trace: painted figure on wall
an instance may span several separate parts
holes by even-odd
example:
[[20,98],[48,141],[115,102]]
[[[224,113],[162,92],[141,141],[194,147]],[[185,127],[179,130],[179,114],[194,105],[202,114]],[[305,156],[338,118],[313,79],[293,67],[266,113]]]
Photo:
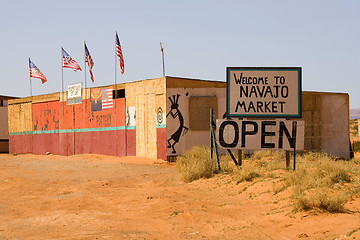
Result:
[[179,120],[179,126],[178,128],[171,136],[167,141],[168,143],[168,148],[172,148],[172,153],[175,154],[176,152],[174,145],[179,142],[181,136],[185,135],[187,133],[188,129],[188,128],[184,126],[184,120],[183,116],[180,111],[178,101],[180,96],[179,94],[171,96],[174,98],[169,97],[169,99],[171,103],[171,109],[167,115],[166,116],[167,118],[170,114],[173,119],[178,118]]

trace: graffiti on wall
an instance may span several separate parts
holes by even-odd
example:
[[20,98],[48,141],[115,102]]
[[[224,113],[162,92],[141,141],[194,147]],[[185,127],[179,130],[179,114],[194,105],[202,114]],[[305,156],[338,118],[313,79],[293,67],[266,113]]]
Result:
[[94,116],[94,113],[92,113],[91,116],[90,121],[95,121],[96,123],[96,127],[107,127],[111,126],[112,113],[106,114],[102,114]]
[[169,97],[171,104],[169,113],[165,116],[168,117],[169,115],[174,119],[178,119],[179,121],[179,126],[177,129],[171,136],[167,141],[168,143],[167,147],[172,149],[172,153],[174,154],[176,153],[175,146],[179,141],[181,137],[185,135],[188,131],[188,127],[184,126],[184,118],[182,114],[179,109],[179,105],[178,102],[180,95],[181,94],[176,94],[178,95],[173,95],[171,99],[171,97]]
[[35,114],[34,125],[34,131],[56,130],[60,129],[59,128],[59,118],[58,113],[56,109],[47,109],[45,110],[40,110],[38,114],[36,116]]

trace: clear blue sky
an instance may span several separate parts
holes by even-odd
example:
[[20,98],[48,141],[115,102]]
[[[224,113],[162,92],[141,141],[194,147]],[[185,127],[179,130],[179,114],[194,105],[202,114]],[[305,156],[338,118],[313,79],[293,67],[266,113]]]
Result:
[[[96,83],[90,83],[87,72],[88,87],[114,84],[114,51],[115,31],[118,31],[123,51],[125,64],[125,75],[120,75],[118,63],[117,83],[154,78],[162,76],[162,66],[159,42],[163,42],[165,53],[166,75],[211,80],[225,81],[225,71],[227,66],[240,67],[268,67],[299,66],[303,68],[303,91],[325,91],[350,93],[350,108],[360,108],[360,0],[276,0],[208,1],[203,0],[161,1],[124,1],[120,0],[98,1],[3,1],[0,9],[1,39],[0,49],[1,53],[1,95],[22,96],[30,96],[28,60],[29,56],[49,81],[42,85],[40,79],[33,79],[33,95],[57,92],[61,90],[61,46],[84,68],[84,52],[83,43],[85,39],[95,63],[93,70]],[[84,72],[75,72],[70,69],[64,69],[64,81],[65,85],[84,81]]]

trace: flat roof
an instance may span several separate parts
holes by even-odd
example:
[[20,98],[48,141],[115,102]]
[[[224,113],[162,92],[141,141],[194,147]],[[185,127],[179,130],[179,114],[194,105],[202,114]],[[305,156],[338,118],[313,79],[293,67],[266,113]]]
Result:
[[[166,80],[166,88],[226,88],[226,81],[206,80],[180,77],[168,76],[156,78],[140,80],[132,81],[133,82],[116,83],[117,89],[126,88],[126,85],[135,84],[140,84],[147,81],[158,80],[165,78]],[[52,93],[34,96],[32,98],[32,103],[41,102],[45,102],[56,101],[60,99],[60,92],[55,92],[57,93]],[[0,100],[10,100],[8,105],[22,103],[31,102],[31,97],[25,97],[21,98],[8,96],[0,95]],[[348,93],[330,92],[306,91],[302,91],[303,93],[308,94],[335,94],[348,95]],[[86,89],[101,88],[107,87],[114,86],[114,84],[110,84],[105,86],[99,86],[88,88]]]

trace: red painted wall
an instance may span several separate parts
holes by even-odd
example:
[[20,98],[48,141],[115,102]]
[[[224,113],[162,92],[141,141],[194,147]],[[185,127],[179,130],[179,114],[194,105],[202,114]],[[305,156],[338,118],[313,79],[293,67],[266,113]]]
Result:
[[9,149],[10,153],[25,153],[44,154],[47,152],[54,154],[66,155],[81,154],[100,154],[114,156],[131,156],[136,155],[136,129],[125,130],[125,111],[125,98],[114,100],[112,108],[99,111],[91,111],[91,101],[87,99],[86,106],[84,100],[82,104],[68,105],[65,103],[57,101],[40,103],[33,104],[33,129],[35,134],[13,135],[9,135]]
[[32,139],[32,135],[30,134],[26,134],[28,135],[10,135],[9,138],[9,152],[10,154],[19,153],[32,153],[33,144]]
[[44,154],[47,152],[49,152],[53,154],[60,154],[59,134],[37,134],[33,135],[33,145],[34,143],[33,152],[35,154]]
[[160,159],[166,160],[167,158],[167,145],[166,128],[157,128],[157,158]]
[[134,129],[128,129],[126,133],[127,143],[127,156],[136,156],[136,130]]

